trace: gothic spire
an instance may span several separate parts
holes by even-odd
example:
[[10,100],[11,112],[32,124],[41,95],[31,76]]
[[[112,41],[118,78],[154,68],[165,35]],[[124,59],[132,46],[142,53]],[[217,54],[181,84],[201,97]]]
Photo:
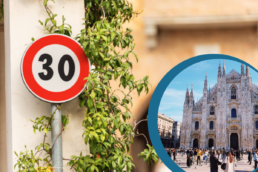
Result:
[[242,76],[246,75],[244,73],[244,66],[245,65],[241,64],[241,76]]
[[189,104],[190,93],[189,92],[189,86],[187,84],[187,88],[185,98],[185,103]]
[[219,61],[218,73],[218,77],[221,77],[221,70],[220,59]]
[[191,86],[191,93],[190,94],[192,100],[193,98],[193,83]]
[[249,66],[246,66],[246,76],[250,76],[249,70]]
[[224,59],[223,66],[223,76],[226,76],[226,69],[225,65],[225,61]]
[[207,90],[207,71],[206,74],[204,84],[204,90]]

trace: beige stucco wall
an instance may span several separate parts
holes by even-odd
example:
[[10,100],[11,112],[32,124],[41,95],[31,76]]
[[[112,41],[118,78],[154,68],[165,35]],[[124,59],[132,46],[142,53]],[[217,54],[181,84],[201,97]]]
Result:
[[[22,80],[20,72],[20,64],[23,53],[30,42],[32,37],[36,38],[44,35],[44,29],[38,22],[39,19],[44,21],[47,15],[43,7],[43,0],[33,1],[35,0],[5,0],[5,22],[6,64],[6,97],[7,111],[6,115],[7,119],[7,142],[8,164],[8,172],[12,172],[16,159],[13,152],[15,151],[19,152],[25,150],[23,145],[27,145],[28,149],[35,149],[36,145],[43,141],[43,133],[33,134],[32,123],[28,120],[44,115],[49,115],[50,111],[50,104],[42,101],[33,96],[26,88]],[[81,151],[85,154],[88,153],[88,145],[86,147],[82,138],[83,128],[81,124],[83,117],[83,109],[79,108],[79,103],[77,99],[65,104],[62,109],[62,113],[70,116],[70,123],[63,135],[63,154],[64,158],[70,158],[71,155],[78,155]],[[58,14],[58,21],[60,22],[63,14],[67,18],[66,22],[72,25],[74,36],[83,28],[84,6],[83,1],[79,0],[59,0],[55,3],[49,2],[49,6],[54,13]],[[64,171],[70,171],[70,168],[66,167],[67,161],[64,161]],[[50,143],[50,134],[46,141]]]
[[217,1],[209,0],[198,0],[194,1],[184,0],[177,1],[179,0],[145,0],[144,3],[145,7],[144,10],[146,15],[154,17],[162,16],[165,17],[171,16],[175,17],[176,16],[180,17],[185,16],[187,17],[192,16],[197,16],[218,15],[233,15],[254,14],[258,14],[258,2],[255,0],[244,0],[246,1],[238,0],[215,0]]
[[0,171],[6,171],[7,164],[7,160],[6,158],[7,154],[6,147],[6,127],[5,104],[5,63],[4,38],[4,34],[3,30],[2,33],[0,30],[0,160],[1,158],[0,165]]

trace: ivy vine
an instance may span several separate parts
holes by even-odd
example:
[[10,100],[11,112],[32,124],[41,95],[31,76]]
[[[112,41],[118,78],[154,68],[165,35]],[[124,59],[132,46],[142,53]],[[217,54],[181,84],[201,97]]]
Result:
[[0,5],[0,22],[3,18],[4,16],[4,0],[1,0]]
[[[134,50],[135,45],[131,29],[122,27],[125,22],[129,22],[134,17],[138,16],[139,12],[134,11],[131,3],[126,0],[85,0],[85,17],[84,22],[85,28],[80,31],[75,38],[83,47],[85,53],[95,67],[87,78],[87,87],[79,97],[80,101],[79,105],[85,109],[84,117],[82,124],[84,131],[82,134],[85,144],[90,144],[90,155],[75,155],[68,158],[63,158],[74,172],[112,172],[115,170],[119,172],[125,171],[130,172],[134,166],[129,152],[135,136],[143,136],[146,140],[147,149],[139,154],[139,158],[143,158],[150,165],[158,161],[157,155],[153,147],[149,145],[146,136],[135,131],[137,125],[147,120],[136,121],[131,111],[133,104],[132,99],[132,95],[135,91],[139,95],[143,92],[148,93],[149,89],[149,77],[147,76],[137,81],[132,73],[133,63],[132,56],[138,63],[138,58]],[[21,172],[32,171],[30,172],[51,170],[51,151],[55,148],[45,141],[48,133],[51,129],[51,119],[55,116],[55,112],[49,116],[44,116],[31,120],[34,132],[45,132],[43,142],[33,150],[26,150],[23,152],[15,153],[18,159],[14,168]],[[45,21],[38,20],[48,34],[57,33],[72,36],[72,26],[66,23],[63,15],[62,22],[59,26],[56,21],[57,14],[54,14],[48,6],[48,2],[55,0],[44,0],[43,4],[48,15]],[[62,115],[62,129],[61,134],[69,122],[68,116]],[[113,88],[114,83],[118,84],[118,89]],[[61,105],[55,108],[61,109]]]

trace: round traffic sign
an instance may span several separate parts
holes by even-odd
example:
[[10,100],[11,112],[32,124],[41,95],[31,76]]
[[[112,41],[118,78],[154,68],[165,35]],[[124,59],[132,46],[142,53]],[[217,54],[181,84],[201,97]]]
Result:
[[49,34],[51,35],[44,36],[36,40],[28,47],[23,55],[21,65],[21,72],[23,80],[28,89],[37,97],[45,101],[53,103],[61,103],[66,102],[74,98],[80,94],[83,90],[87,81],[83,79],[89,76],[90,66],[90,61],[86,56],[80,44],[76,41],[68,36],[56,34]]

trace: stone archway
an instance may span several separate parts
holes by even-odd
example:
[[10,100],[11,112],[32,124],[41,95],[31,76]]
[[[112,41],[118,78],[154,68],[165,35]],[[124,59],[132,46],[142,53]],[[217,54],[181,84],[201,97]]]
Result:
[[[241,148],[241,136],[242,130],[241,126],[240,126],[236,124],[232,124],[227,127],[227,139],[228,137],[227,148],[231,149],[229,148],[237,149]],[[232,122],[231,120],[230,122]]]
[[214,147],[214,140],[213,139],[209,139],[208,144],[208,148],[210,148]]
[[198,143],[198,139],[195,138],[193,141],[193,148],[199,148],[198,144],[199,145]]
[[239,149],[238,134],[236,133],[231,133],[230,138],[230,148],[234,148],[232,149],[237,150]]

